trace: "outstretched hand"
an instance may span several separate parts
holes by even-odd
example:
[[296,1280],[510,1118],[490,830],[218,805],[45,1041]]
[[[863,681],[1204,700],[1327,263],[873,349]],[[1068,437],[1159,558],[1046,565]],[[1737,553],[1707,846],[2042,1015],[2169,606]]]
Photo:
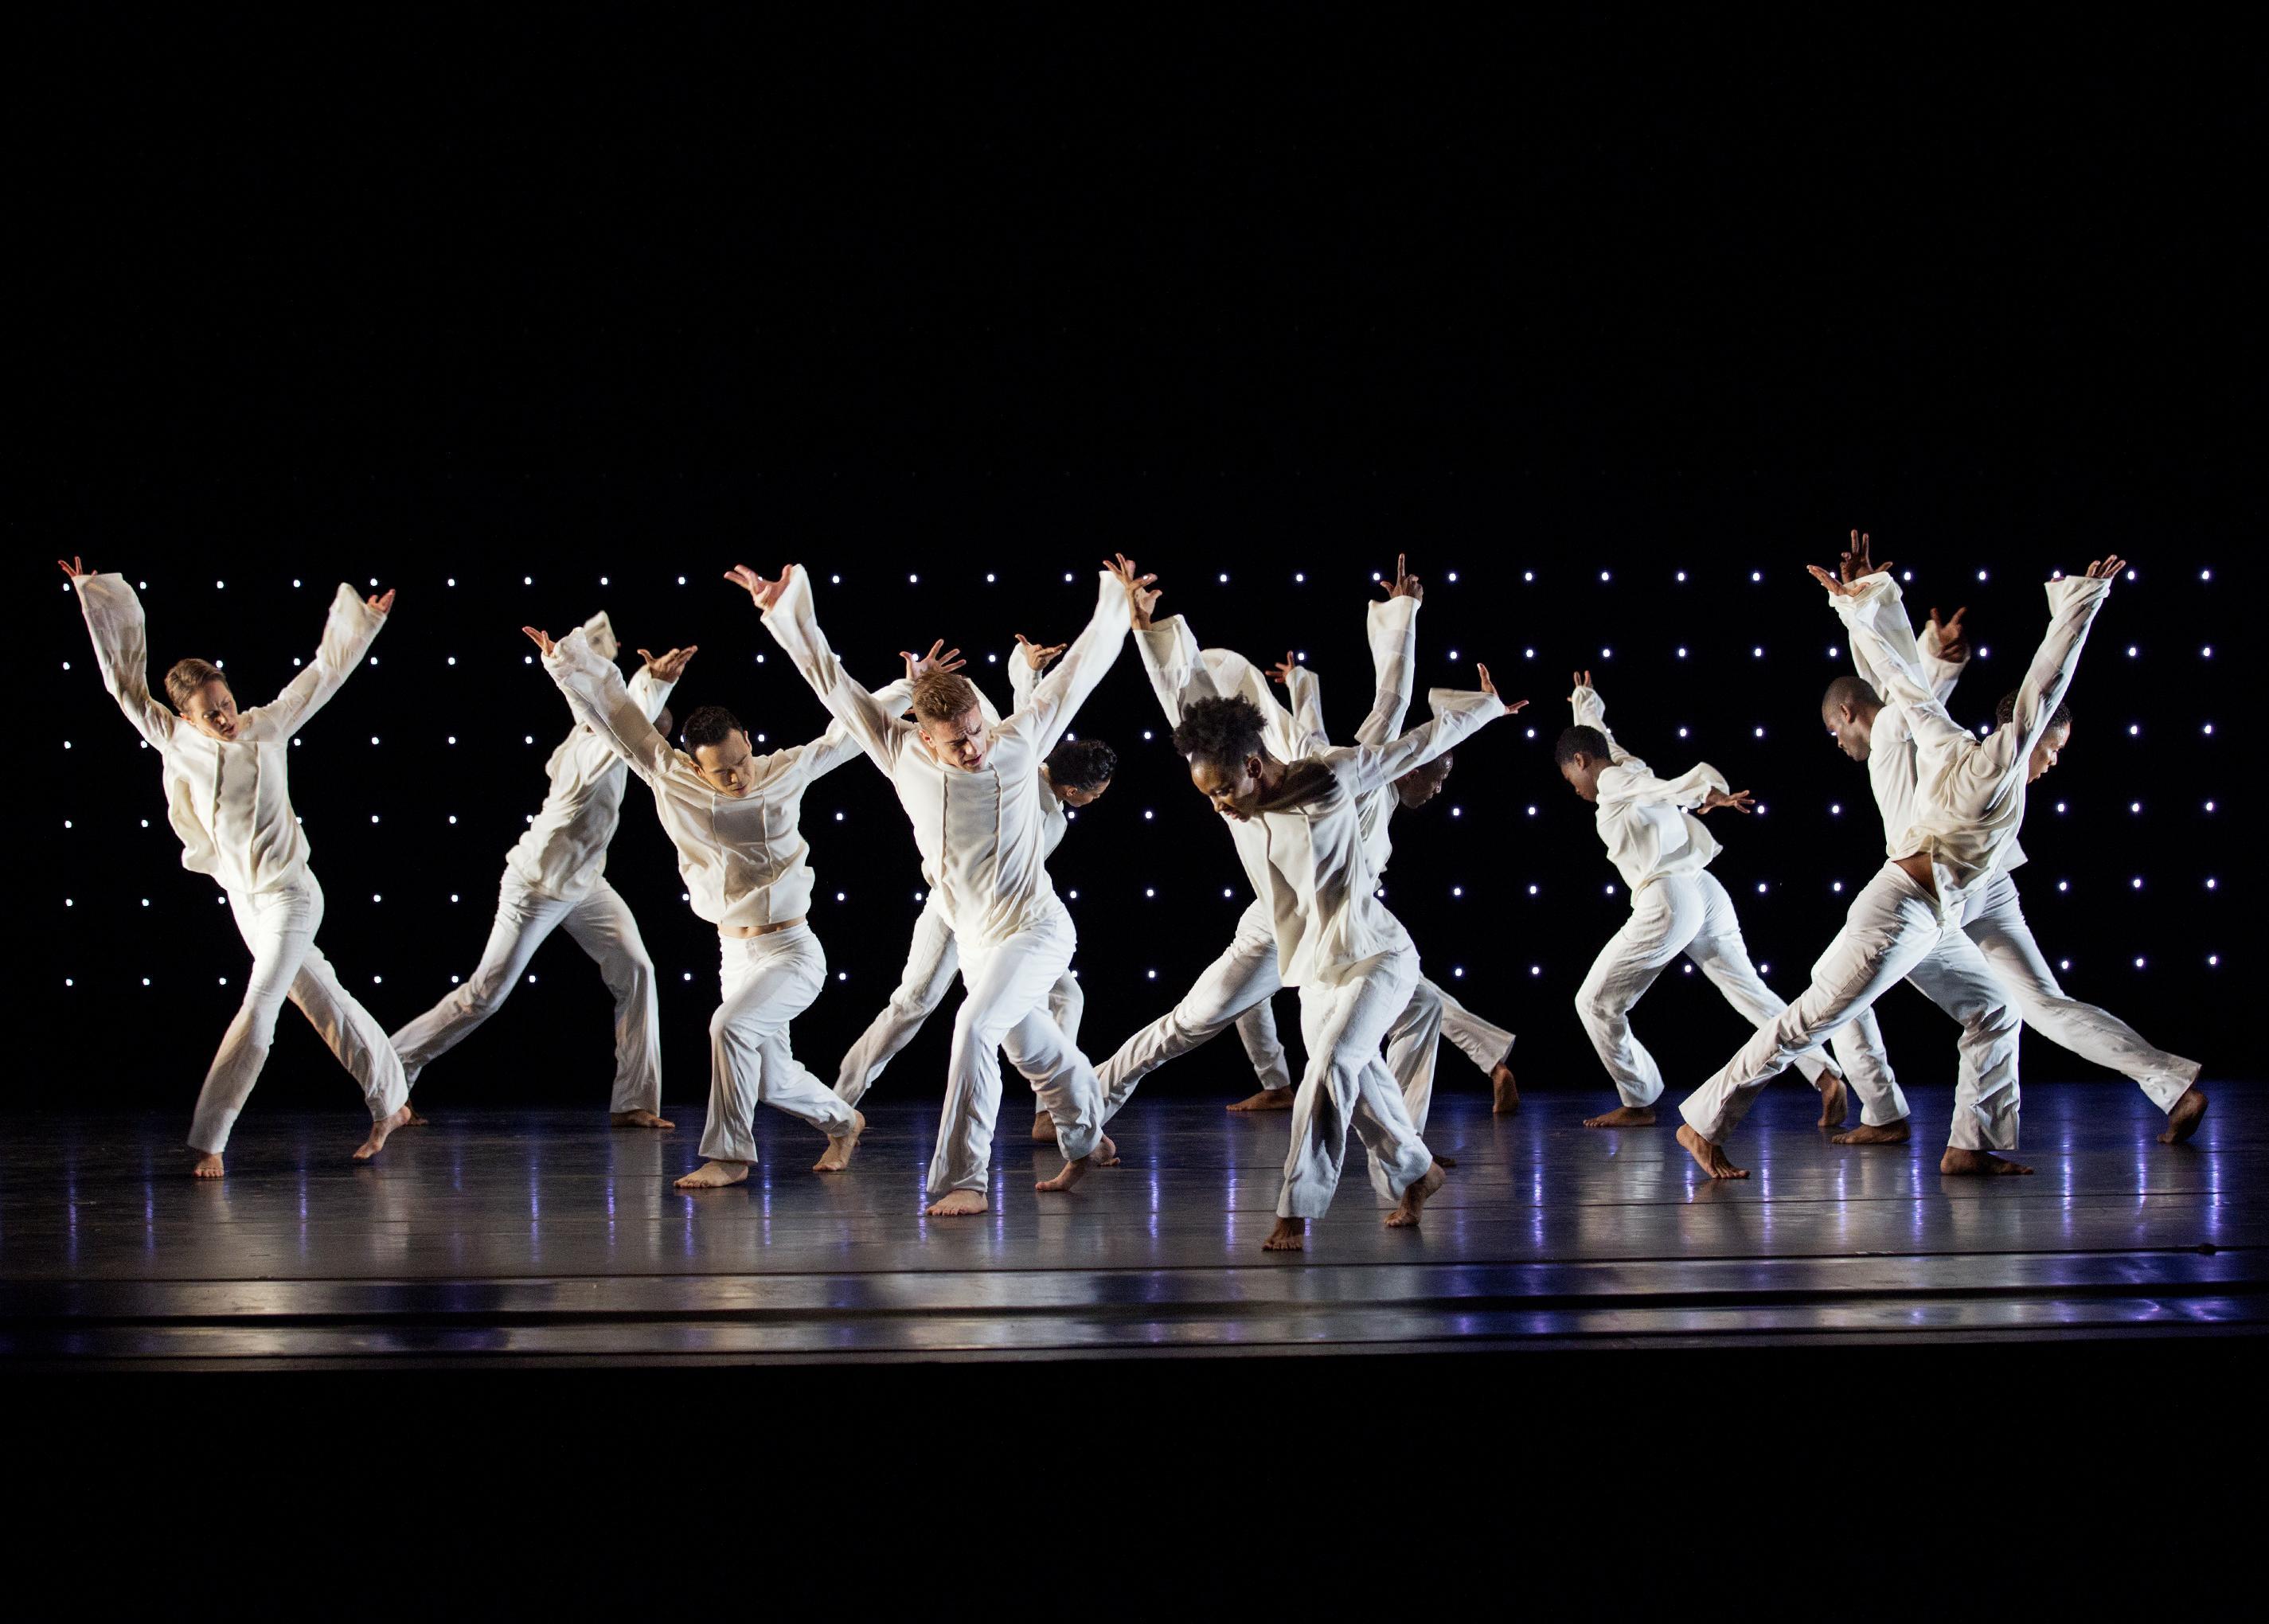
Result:
[[1486,694],[1498,698],[1504,705],[1505,714],[1510,715],[1526,707],[1528,703],[1526,699],[1507,702],[1495,687],[1487,667],[1483,665],[1477,665],[1481,690]]
[[794,565],[784,565],[778,579],[767,580],[748,566],[737,565],[726,572],[723,578],[747,590],[759,611],[768,611],[786,589],[794,574]]
[[1068,645],[1042,646],[1036,644],[1021,633],[1016,633],[1020,653],[1033,672],[1038,673],[1045,669],[1048,664],[1065,652]]
[[1125,587],[1129,602],[1131,624],[1137,630],[1149,629],[1151,616],[1163,590],[1152,587],[1157,577],[1154,574],[1138,574],[1134,563],[1122,555],[1114,555],[1114,560],[1105,560],[1105,567]]
[[543,654],[547,657],[552,654],[558,646],[547,633],[533,626],[522,626],[523,632],[534,641]]
[[1571,674],[1572,687],[1576,689],[1589,689],[1593,687],[1592,674],[1586,669]]
[[2127,565],[2128,561],[2115,555],[2091,564],[2085,572],[2086,579],[2110,580]]
[[1730,808],[1746,815],[1753,813],[1752,793],[1745,790],[1727,793],[1711,790],[1696,809],[1697,814],[1705,814],[1719,808]]
[[942,638],[935,641],[926,655],[917,656],[908,651],[900,651],[905,668],[905,678],[910,683],[932,672],[951,673],[961,669],[966,662],[961,659],[959,648],[945,649]]
[[1297,668],[1294,652],[1288,650],[1284,660],[1268,668],[1268,674],[1273,680],[1289,688],[1291,678]]
[[1960,663],[1968,661],[1969,652],[1961,624],[1967,607],[1957,609],[1951,618],[1941,624],[1938,609],[1934,606],[1929,610],[1928,625],[1936,635],[1940,658],[1949,662]]
[[78,557],[75,556],[70,560],[57,560],[59,567],[67,577],[74,582],[85,576],[97,572],[84,565]]
[[1398,554],[1394,577],[1391,582],[1382,580],[1380,584],[1389,598],[1408,597],[1414,600],[1423,600],[1423,588],[1421,579],[1407,572],[1407,555]]
[[698,646],[688,646],[682,648],[672,647],[659,658],[642,647],[637,651],[655,681],[673,684],[680,679],[691,659],[698,650]]
[[1888,559],[1879,565],[1871,561],[1871,538],[1867,534],[1853,530],[1849,533],[1849,545],[1840,557],[1839,566],[1842,581],[1847,585],[1853,584],[1869,575],[1888,571],[1893,562]]
[[389,614],[395,597],[395,589],[389,588],[381,594],[373,594],[365,599],[366,607],[377,615],[383,616]]

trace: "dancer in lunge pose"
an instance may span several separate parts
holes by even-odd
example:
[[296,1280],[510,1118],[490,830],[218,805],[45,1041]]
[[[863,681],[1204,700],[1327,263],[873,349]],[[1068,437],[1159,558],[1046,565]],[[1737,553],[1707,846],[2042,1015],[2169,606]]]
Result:
[[[427,1012],[405,1025],[391,1038],[412,1088],[427,1065],[453,1048],[502,1007],[545,938],[561,927],[597,965],[614,1003],[615,1074],[610,1110],[614,1126],[667,1129],[675,1126],[661,1117],[660,1031],[654,967],[628,904],[604,876],[607,850],[619,823],[628,764],[605,734],[580,722],[545,762],[550,787],[540,810],[508,854],[485,951],[472,974]],[[629,702],[664,741],[672,728],[665,701],[693,652],[687,648],[658,663],[646,652],[626,690]],[[619,649],[608,617],[601,612],[582,627],[590,653],[611,662]]]
[[1725,1141],[1766,1081],[1796,1057],[1869,1006],[1900,978],[1908,979],[1962,1026],[1954,1118],[1940,1170],[1946,1174],[2024,1174],[2032,1170],[1995,1152],[2016,1148],[2019,1116],[2016,1007],[1959,922],[1970,897],[1988,890],[2021,824],[2028,785],[2054,764],[2054,721],[2089,627],[2123,563],[2116,557],[2092,564],[2083,576],[2050,580],[2051,625],[2010,707],[2010,720],[1982,742],[1950,719],[1921,671],[1897,587],[1886,564],[1855,572],[1855,580],[1812,566],[1845,624],[1848,639],[1883,678],[1885,698],[1905,707],[1915,742],[1918,773],[1911,826],[1895,841],[1892,857],[1853,903],[1843,930],[1815,967],[1811,986],[1683,1104],[1679,1140],[1713,1178],[1748,1177],[1725,1153]]
[[[1786,1006],[1763,982],[1749,959],[1733,900],[1706,867],[1721,847],[1696,816],[1723,808],[1750,813],[1750,792],[1733,792],[1714,767],[1700,763],[1676,779],[1662,780],[1618,744],[1607,727],[1602,703],[1585,672],[1576,674],[1571,701],[1575,720],[1556,740],[1555,756],[1563,777],[1580,798],[1596,807],[1596,828],[1630,896],[1631,915],[1599,954],[1576,996],[1576,1012],[1622,1099],[1618,1109],[1585,1120],[1587,1128],[1652,1126],[1664,1084],[1658,1065],[1630,1030],[1629,1012],[1667,966],[1682,954],[1693,962],[1734,1008],[1759,1029],[1775,1021]],[[1822,1125],[1840,1125],[1846,1112],[1842,1073],[1814,1048],[1792,1059],[1822,1096]]]
[[183,845],[183,867],[212,876],[224,890],[253,961],[241,1003],[205,1076],[188,1133],[196,1177],[220,1177],[230,1133],[260,1076],[285,1000],[299,1007],[361,1089],[373,1125],[353,1159],[369,1161],[410,1117],[402,1066],[379,1022],[345,989],[314,939],[323,918],[324,895],[307,863],[309,846],[289,801],[289,749],[293,736],[325,705],[365,655],[393,606],[394,591],[364,599],[343,583],[334,596],[316,657],[268,705],[240,712],[229,682],[218,665],[197,659],[181,660],[168,669],[163,683],[171,709],[154,701],[147,688],[147,639],[142,605],[122,575],[92,572],[76,557],[59,565],[74,584],[91,633],[103,685],[159,759],[170,822]]
[[[716,1188],[743,1183],[757,1158],[752,1120],[759,1102],[818,1129],[829,1143],[815,1170],[837,1171],[848,1165],[865,1120],[795,1059],[789,1023],[814,1002],[825,983],[826,956],[807,919],[814,882],[799,823],[802,799],[813,781],[851,758],[858,746],[839,725],[808,744],[758,755],[738,718],[721,705],[704,705],[687,716],[677,750],[654,729],[647,709],[580,627],[558,641],[528,626],[573,714],[653,789],[659,820],[675,847],[693,912],[720,933],[721,1001],[710,1020],[711,1078],[702,1165],[676,1181],[679,1189]],[[650,661],[658,671],[676,675],[696,651],[689,646]]]
[[[2013,871],[2027,860],[2014,836],[1997,875],[1965,903],[1961,919],[1962,930],[1979,948],[1998,980],[2014,996],[2022,1021],[2071,1052],[2132,1079],[2169,1118],[2160,1143],[2179,1143],[2193,1134],[2207,1106],[2199,1063],[2157,1049],[2116,1015],[2065,994],[2024,916]],[[1822,719],[1832,739],[1846,756],[1866,762],[1888,847],[1894,847],[1912,823],[1918,752],[1904,706],[1886,699],[1882,675],[1854,643],[1858,675],[1837,678],[1822,698]],[[1918,642],[1922,668],[1936,700],[1947,702],[1969,659],[1960,609],[1942,626],[1934,609]],[[1855,531],[1838,574],[1846,586],[1873,572],[1868,536]],[[2047,764],[2052,767],[2072,735],[2069,706],[2058,705],[2045,735]],[[1885,1128],[1865,1127],[1835,1137],[1837,1143],[1900,1142],[1908,1137],[1904,1118]],[[1863,1063],[1838,1037],[1838,1050],[1857,1086]],[[2012,725],[2017,695],[2003,698],[1996,715],[2000,727]],[[1878,1037],[1875,1060],[1888,1075]],[[1872,1011],[1860,1021],[1873,1028]]]
[[939,1138],[928,1175],[929,1215],[965,1215],[987,1211],[990,1146],[1000,1089],[998,1050],[1003,1049],[1039,1095],[1054,1123],[1064,1168],[1038,1189],[1068,1191],[1083,1176],[1091,1156],[1107,1163],[1116,1155],[1103,1131],[1095,1074],[1047,1013],[1047,997],[1075,950],[1075,932],[1044,866],[1046,792],[1039,771],[1115,657],[1128,629],[1127,594],[1150,582],[1122,557],[1105,566],[1091,620],[1023,708],[996,726],[986,723],[974,685],[957,672],[927,670],[912,686],[913,722],[899,719],[901,705],[868,692],[843,670],[817,622],[809,573],[793,564],[771,581],[740,565],[728,576],[750,592],[772,633],[832,714],[892,783],[911,821],[924,870],[957,944],[966,994],[957,1014]]

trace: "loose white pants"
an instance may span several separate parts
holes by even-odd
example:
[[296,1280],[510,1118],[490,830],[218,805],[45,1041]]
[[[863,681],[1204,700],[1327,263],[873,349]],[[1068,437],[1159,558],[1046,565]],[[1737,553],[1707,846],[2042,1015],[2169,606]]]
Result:
[[[1664,1092],[1664,1083],[1656,1060],[1631,1032],[1628,1013],[1665,968],[1681,955],[1690,959],[1736,1010],[1759,1029],[1769,1025],[1786,1007],[1762,980],[1750,961],[1732,899],[1713,875],[1702,872],[1661,877],[1644,885],[1633,896],[1630,918],[1600,952],[1576,997],[1577,1013],[1626,1107],[1649,1106]],[[1816,1044],[1793,1061],[1815,1088],[1831,1069]]]
[[1103,1089],[1105,1123],[1122,1109],[1144,1075],[1159,1066],[1208,1042],[1234,1023],[1263,1089],[1282,1090],[1293,1086],[1269,1001],[1281,988],[1277,943],[1268,917],[1257,903],[1246,909],[1230,945],[1206,968],[1173,1009],[1130,1037],[1097,1072]]
[[959,947],[965,997],[956,1015],[946,1093],[927,1188],[934,1200],[956,1188],[985,1192],[1001,1085],[999,1055],[1001,1051],[1034,1089],[1042,1107],[1056,1126],[1058,1148],[1068,1161],[1083,1157],[1097,1148],[1104,1118],[1098,1080],[1085,1056],[1066,1037],[1046,1009],[1051,991],[1067,970],[1077,941],[1071,919],[1060,906],[1038,926],[999,944]]
[[2154,1048],[2125,1022],[2103,1010],[2066,996],[2025,920],[2014,877],[2004,872],[1967,903],[1962,922],[1962,931],[1979,949],[1995,976],[2015,999],[2022,1022],[2080,1057],[2132,1078],[2162,1111],[2169,1111],[2201,1074],[2201,1064]]
[[614,1000],[616,1071],[610,1110],[617,1112],[660,1110],[660,1030],[654,969],[628,904],[604,879],[584,898],[572,903],[536,890],[507,869],[499,888],[498,908],[482,958],[471,976],[428,1011],[401,1028],[391,1039],[412,1087],[425,1067],[454,1047],[497,1011],[519,983],[536,951],[555,929],[563,928],[595,963]]
[[[857,1104],[892,1058],[911,1041],[928,1018],[942,1005],[960,963],[951,928],[946,922],[932,892],[919,917],[899,982],[885,1006],[844,1056],[834,1091],[849,1104]],[[1077,978],[1067,970],[1049,990],[1048,1010],[1068,1044],[1075,1045],[1085,999]],[[1047,1115],[1045,1105],[1035,1099],[1038,1114]]]
[[769,1104],[834,1138],[851,1131],[854,1111],[795,1059],[790,1044],[789,1022],[814,1002],[825,983],[826,960],[818,940],[807,923],[787,929],[751,938],[720,937],[721,1002],[711,1019],[711,1089],[701,1155],[714,1160],[753,1163],[758,1159],[751,1126],[757,1104]]
[[1514,1035],[1473,1014],[1438,985],[1421,977],[1407,1007],[1389,1028],[1386,1042],[1386,1062],[1402,1092],[1407,1111],[1415,1130],[1423,1134],[1430,1114],[1439,1041],[1445,1037],[1486,1074],[1508,1057]]
[[325,912],[322,892],[312,872],[303,870],[294,884],[254,895],[226,893],[238,928],[254,957],[243,999],[204,1080],[194,1114],[188,1144],[200,1152],[220,1154],[259,1077],[273,1041],[276,1023],[286,998],[300,1010],[360,1088],[373,1121],[399,1110],[409,1094],[401,1063],[379,1022],[344,988],[314,939]]
[[1379,1056],[1386,1030],[1408,1007],[1419,978],[1416,952],[1404,945],[1358,963],[1345,981],[1333,985],[1308,984],[1300,988],[1303,1037],[1309,1058],[1291,1111],[1290,1138],[1276,1214],[1282,1218],[1319,1218],[1327,1210],[1341,1175],[1347,1135],[1351,1126],[1364,1144],[1381,1193],[1394,1200],[1429,1170],[1433,1159],[1409,1118],[1401,1089]]
[[2010,1149],[2018,1143],[2017,1009],[1979,950],[1954,921],[1940,925],[1933,899],[1905,872],[1888,862],[1854,901],[1844,927],[1819,962],[1807,992],[1741,1048],[1721,1071],[1683,1103],[1683,1119],[1710,1142],[1721,1145],[1769,1079],[1904,978],[1960,1023],[1959,1065],[1949,1146],[1970,1149]]

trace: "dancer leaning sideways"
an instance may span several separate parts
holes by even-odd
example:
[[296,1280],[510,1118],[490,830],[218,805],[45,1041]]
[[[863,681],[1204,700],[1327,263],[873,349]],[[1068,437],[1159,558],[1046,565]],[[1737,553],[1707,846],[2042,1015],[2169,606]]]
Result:
[[1845,1024],[1903,978],[1962,1026],[1954,1116],[1940,1168],[1946,1174],[2023,1174],[2032,1170],[1997,1152],[2016,1148],[2019,1122],[2016,1007],[1960,923],[1965,908],[2002,870],[2022,820],[2027,786],[2054,764],[2054,721],[2088,631],[2124,562],[2115,557],[2092,564],[2083,576],[2047,582],[2051,623],[2010,706],[2010,720],[1982,741],[1955,722],[1934,695],[1916,655],[1908,621],[1888,563],[1856,572],[1853,581],[1816,566],[1810,571],[1828,591],[1851,641],[1881,675],[1887,695],[1903,707],[1912,729],[1918,769],[1911,823],[1892,844],[1893,856],[1853,903],[1844,928],[1818,963],[1807,990],[1683,1103],[1679,1140],[1713,1178],[1748,1177],[1726,1155],[1724,1144],[1767,1081],[1826,1033]]
[[[924,870],[924,898],[898,983],[885,1004],[844,1056],[835,1086],[838,1096],[856,1106],[887,1067],[942,1005],[959,969],[959,955],[933,875]],[[1078,809],[1092,805],[1108,790],[1117,768],[1117,753],[1104,741],[1065,739],[1040,763],[1043,860],[1053,857]],[[1018,633],[1016,650],[1010,655],[1012,713],[1031,705],[1041,672],[1068,646],[1038,645]],[[1047,1009],[1067,1044],[1075,1046],[1085,1000],[1077,976],[1067,968],[1050,989]],[[933,670],[950,674],[964,668],[958,650],[945,650],[940,642],[921,660],[906,653],[909,683]],[[1056,1128],[1044,1102],[1036,1096],[1033,1139],[1053,1143]],[[976,689],[980,713],[988,730],[998,727],[1002,718],[981,689]]]
[[1092,1067],[1048,1014],[1049,993],[1070,965],[1076,932],[1045,868],[1046,795],[1040,770],[1118,653],[1128,630],[1127,593],[1146,581],[1123,557],[1105,568],[1091,619],[1024,707],[996,726],[986,723],[974,685],[957,672],[926,670],[912,686],[913,722],[900,719],[901,704],[868,692],[844,670],[817,624],[809,573],[795,565],[770,581],[742,565],[729,576],[750,592],[770,631],[838,721],[891,783],[912,824],[923,870],[957,945],[966,995],[957,1014],[938,1140],[928,1174],[929,1215],[953,1216],[986,1212],[1001,1049],[1032,1085],[1053,1120],[1065,1166],[1039,1190],[1068,1191],[1084,1175],[1091,1155],[1106,1163],[1116,1155],[1102,1132],[1100,1099]]
[[[795,1059],[789,1023],[814,1002],[825,984],[826,956],[807,919],[815,882],[799,823],[802,801],[811,783],[855,755],[857,744],[839,725],[804,745],[759,755],[737,716],[720,705],[704,705],[688,715],[678,750],[654,731],[647,706],[632,697],[613,661],[602,656],[581,627],[556,641],[535,628],[522,628],[543,652],[543,663],[577,718],[653,790],[659,819],[675,847],[692,911],[719,931],[721,1003],[710,1020],[711,1083],[700,1167],[676,1182],[681,1189],[716,1188],[743,1183],[758,1157],[752,1126],[756,1105],[765,1103],[816,1129],[829,1140],[816,1170],[832,1171],[847,1165],[865,1120]],[[674,677],[695,650],[671,650],[652,664]]]
[[[502,1007],[544,940],[560,928],[595,962],[613,1000],[616,1064],[610,1112],[616,1126],[673,1127],[661,1115],[660,1023],[654,968],[628,904],[604,877],[608,849],[619,824],[628,764],[605,733],[580,722],[547,759],[548,792],[539,811],[507,855],[494,918],[483,956],[472,974],[432,1008],[395,1033],[392,1041],[413,1089],[425,1067],[460,1043]],[[666,740],[672,724],[665,702],[693,651],[677,650],[659,662],[641,649],[642,666],[627,684],[627,699],[661,739]],[[610,662],[617,656],[617,639],[602,612],[581,627],[590,653]]]
[[[1609,1129],[1652,1125],[1665,1083],[1654,1058],[1630,1030],[1630,1011],[1668,965],[1681,955],[1690,960],[1737,1011],[1762,1030],[1787,1007],[1763,981],[1749,958],[1733,899],[1706,867],[1722,848],[1696,816],[1723,808],[1750,813],[1750,791],[1733,792],[1714,767],[1701,762],[1676,779],[1662,780],[1615,740],[1588,671],[1576,675],[1571,701],[1574,720],[1556,742],[1556,759],[1563,779],[1579,797],[1595,807],[1595,827],[1630,896],[1630,916],[1600,951],[1576,995],[1577,1014],[1622,1099],[1618,1109],[1585,1120],[1585,1127]],[[1838,1126],[1847,1114],[1843,1073],[1814,1046],[1792,1059],[1822,1097],[1822,1126]]]
[[1480,692],[1432,691],[1433,720],[1381,745],[1318,749],[1288,762],[1266,749],[1262,712],[1245,697],[1208,697],[1186,705],[1173,737],[1195,786],[1223,816],[1260,827],[1265,860],[1257,874],[1278,949],[1279,979],[1299,991],[1307,1062],[1291,1112],[1291,1140],[1268,1250],[1302,1250],[1309,1221],[1327,1212],[1341,1176],[1349,1126],[1361,1137],[1382,1185],[1398,1203],[1386,1221],[1389,1227],[1412,1226],[1445,1177],[1409,1120],[1401,1089],[1380,1057],[1380,1042],[1409,1003],[1419,977],[1417,954],[1404,929],[1376,896],[1359,815],[1364,799],[1453,747],[1464,736],[1507,712],[1482,667]]
[[76,558],[60,565],[77,589],[105,686],[159,760],[171,824],[183,843],[183,867],[211,875],[222,887],[253,961],[244,995],[199,1093],[188,1140],[196,1177],[220,1177],[229,1133],[258,1081],[284,1001],[297,1005],[362,1090],[373,1126],[353,1158],[368,1161],[410,1118],[404,1072],[381,1025],[345,989],[314,940],[323,918],[324,895],[308,865],[309,846],[288,796],[289,749],[294,734],[324,705],[365,655],[393,607],[393,591],[365,599],[342,583],[334,597],[316,656],[270,704],[242,712],[218,666],[188,658],[172,665],[163,683],[170,707],[156,703],[147,690],[147,639],[142,605],[122,575],[90,572]]
[[[1973,890],[1961,913],[1962,930],[1979,949],[1998,981],[2015,998],[2022,1022],[2069,1051],[2134,1081],[2169,1119],[2160,1142],[2179,1143],[2194,1134],[2207,1106],[2199,1063],[2156,1048],[2116,1015],[2064,993],[2024,915],[2014,871],[2028,860],[2014,836],[1998,872],[1984,888]],[[1918,761],[1913,726],[1881,672],[1867,658],[1864,641],[1852,646],[1857,675],[1837,678],[1822,698],[1822,719],[1832,742],[1847,756],[1866,764],[1889,852],[1912,823]],[[1918,643],[1921,668],[1936,700],[1947,702],[1969,661],[1961,609],[1942,625],[1934,609]],[[2051,768],[2070,742],[2073,723],[2068,704],[2058,704],[2044,738],[2044,761]],[[1838,572],[1845,585],[1872,572],[1869,537],[1855,531]],[[1865,1064],[1890,1074],[1871,1012],[1862,1016],[1876,1048],[1866,1058],[1839,1044],[1839,1052],[1857,1082]],[[1902,1142],[1909,1137],[1904,1118],[1885,1128],[1868,1126],[1836,1137],[1838,1143]],[[2012,692],[1998,703],[1997,725],[2013,725],[2018,696]],[[1903,614],[1880,623],[1894,639],[1902,631]]]

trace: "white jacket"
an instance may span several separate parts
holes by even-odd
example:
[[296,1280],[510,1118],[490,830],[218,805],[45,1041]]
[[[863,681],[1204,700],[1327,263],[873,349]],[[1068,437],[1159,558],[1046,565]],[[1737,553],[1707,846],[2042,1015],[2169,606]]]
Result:
[[1677,779],[1667,781],[1653,776],[1644,762],[1623,750],[1605,724],[1603,705],[1593,688],[1578,685],[1570,696],[1575,724],[1596,728],[1607,739],[1611,764],[1598,774],[1595,827],[1626,886],[1634,895],[1655,879],[1701,871],[1718,853],[1720,845],[1689,809],[1700,805],[1712,790],[1724,794],[1730,786],[1714,767],[1702,762]]

